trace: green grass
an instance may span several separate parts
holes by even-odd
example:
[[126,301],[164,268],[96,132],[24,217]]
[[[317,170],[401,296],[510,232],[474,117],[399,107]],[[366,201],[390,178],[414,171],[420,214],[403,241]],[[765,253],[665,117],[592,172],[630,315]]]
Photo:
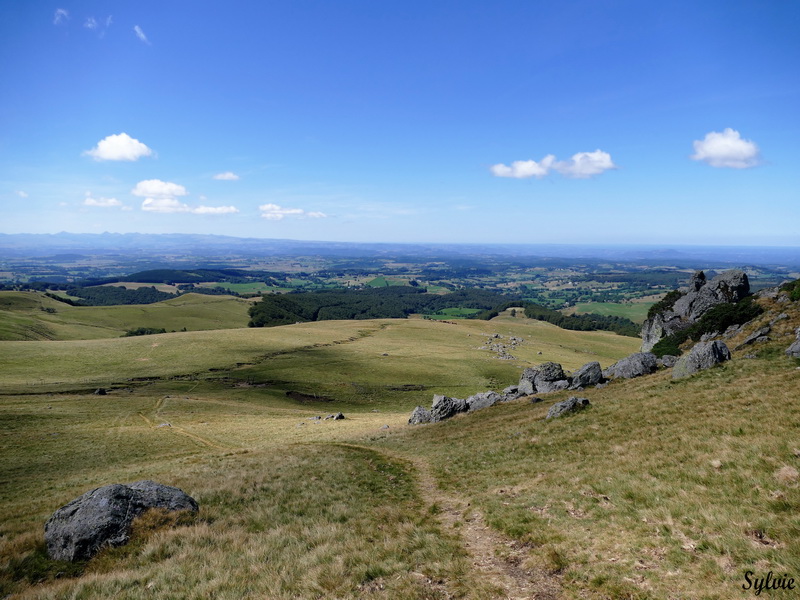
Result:
[[[745,571],[800,574],[800,416],[795,409],[797,363],[782,355],[792,328],[800,322],[800,306],[778,306],[792,318],[774,325],[775,342],[757,348],[758,359],[746,360],[737,351],[732,362],[674,383],[667,372],[581,392],[593,405],[583,412],[551,422],[543,420],[549,405],[571,394],[549,394],[541,405],[519,400],[429,426],[405,425],[411,406],[429,403],[434,392],[460,396],[516,382],[523,366],[553,360],[572,370],[593,359],[605,366],[638,348],[638,340],[601,332],[570,332],[544,323],[508,317],[451,324],[422,320],[330,321],[264,329],[188,332],[118,340],[0,342],[0,597],[39,598],[468,598],[502,597],[458,537],[467,516],[452,515],[454,527],[444,527],[439,503],[428,504],[417,465],[425,462],[442,491],[481,511],[487,524],[508,538],[495,549],[502,555],[513,545],[523,556],[514,569],[558,572],[564,598],[749,598],[741,588]],[[183,488],[201,503],[199,517],[167,526],[155,519],[144,523],[132,544],[70,568],[48,560],[43,551],[42,524],[53,510],[94,486],[150,478]],[[523,337],[516,361],[499,361],[480,347],[490,333]],[[79,390],[88,382],[111,389],[106,397]],[[348,417],[342,421],[312,420],[340,410]],[[292,400],[287,390],[329,399]],[[129,382],[130,377],[159,377],[144,383]]]
[[179,331],[185,328],[190,331],[238,328],[247,326],[250,301],[229,296],[211,296],[196,294],[186,294],[176,298],[154,304],[99,307],[75,307],[57,301],[35,292],[0,292],[0,341],[27,340],[66,340],[97,339],[122,336],[128,330],[144,327],[163,328],[169,331]]
[[379,276],[366,282],[366,285],[370,287],[379,287],[402,286],[408,285],[408,281],[404,279],[392,278],[383,276]]
[[648,309],[653,303],[637,302],[624,303],[604,302],[577,303],[574,308],[574,314],[580,314],[593,313],[605,316],[615,316],[627,318],[636,323],[643,323],[647,316]]
[[263,282],[241,283],[236,284],[224,282],[211,282],[200,284],[203,287],[207,287],[212,288],[217,287],[221,287],[233,292],[241,294],[260,293],[271,291],[276,288]]

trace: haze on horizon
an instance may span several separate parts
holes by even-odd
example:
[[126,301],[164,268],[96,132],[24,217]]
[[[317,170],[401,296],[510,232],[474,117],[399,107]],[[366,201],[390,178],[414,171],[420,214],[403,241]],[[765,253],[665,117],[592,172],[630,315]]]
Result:
[[0,97],[0,233],[78,232],[209,233],[242,237],[363,242],[509,243],[800,246],[800,171],[797,167],[800,129],[800,42],[794,29],[800,18],[800,4],[746,1],[658,4],[630,1],[557,3],[450,1],[401,3],[295,1],[173,4],[149,1],[118,4],[59,0],[58,4],[6,3],[0,9],[0,54],[5,91]]

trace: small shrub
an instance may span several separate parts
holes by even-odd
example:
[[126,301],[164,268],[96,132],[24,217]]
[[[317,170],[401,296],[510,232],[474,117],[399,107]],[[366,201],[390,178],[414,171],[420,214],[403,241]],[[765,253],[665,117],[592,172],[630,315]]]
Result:
[[656,314],[672,309],[675,303],[683,294],[678,290],[674,290],[667,293],[664,298],[663,298],[651,306],[648,311],[647,318],[649,319],[653,318]]
[[143,327],[138,328],[126,331],[123,337],[127,337],[149,335],[166,333],[166,329],[164,328],[159,329],[155,328]]
[[780,288],[782,292],[783,291],[789,292],[789,296],[792,301],[796,301],[800,300],[800,279],[783,284]]

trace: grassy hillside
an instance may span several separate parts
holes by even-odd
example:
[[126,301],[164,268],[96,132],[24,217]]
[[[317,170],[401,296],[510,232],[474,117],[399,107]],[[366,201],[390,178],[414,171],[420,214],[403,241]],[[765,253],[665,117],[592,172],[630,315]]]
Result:
[[178,331],[184,328],[190,331],[247,327],[248,317],[247,312],[251,304],[246,300],[229,296],[210,296],[195,294],[186,294],[181,297],[153,304],[97,307],[74,307],[52,299],[38,292],[0,292],[0,341],[25,340],[64,340],[97,339],[121,336],[128,330],[144,327],[163,328],[169,331]]
[[635,301],[633,302],[620,303],[614,302],[596,302],[578,303],[568,311],[565,311],[566,314],[585,314],[592,313],[607,316],[614,316],[626,318],[636,323],[641,324],[646,319],[649,308],[654,302],[647,302]]
[[[798,362],[781,355],[800,316],[797,304],[774,307],[792,316],[774,327],[775,342],[735,353],[733,362],[676,383],[665,372],[580,393],[593,403],[587,411],[551,423],[543,420],[548,406],[569,394],[550,394],[541,405],[523,399],[434,425],[406,426],[409,409],[441,392],[459,396],[515,383],[523,366],[553,359],[571,370],[592,359],[605,366],[638,348],[637,340],[607,333],[564,331],[545,323],[510,317],[453,324],[419,320],[332,321],[263,329],[193,332],[108,340],[0,343],[0,441],[0,594],[20,598],[465,598],[733,598],[753,595],[741,589],[745,571],[800,574],[800,443],[796,403]],[[171,525],[156,518],[144,519],[131,545],[107,551],[85,565],[70,566],[45,559],[41,526],[53,510],[94,486],[150,478],[183,488],[201,502],[200,516]],[[526,338],[511,361],[501,361],[482,345],[494,333]],[[110,389],[106,397],[79,391],[87,382]],[[342,421],[313,419],[341,410],[348,416]],[[159,377],[146,382],[128,381],[133,377]]]

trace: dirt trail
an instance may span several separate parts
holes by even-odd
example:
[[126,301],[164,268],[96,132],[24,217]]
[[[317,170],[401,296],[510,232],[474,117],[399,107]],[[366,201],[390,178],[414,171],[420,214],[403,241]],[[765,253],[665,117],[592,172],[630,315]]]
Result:
[[391,458],[409,462],[413,465],[420,492],[426,504],[438,507],[437,517],[447,531],[461,538],[464,547],[471,557],[473,566],[480,571],[480,579],[487,580],[504,592],[493,600],[555,600],[561,597],[561,578],[545,570],[528,568],[523,565],[529,553],[525,546],[500,534],[487,525],[481,512],[464,499],[443,490],[439,486],[429,464],[422,458],[367,446],[351,444],[338,444],[381,453]]
[[[196,434],[190,432],[179,426],[174,425],[170,423],[162,423],[156,424],[142,412],[138,412],[139,416],[144,420],[151,429],[156,429],[163,428],[179,435],[182,435],[208,447],[223,450],[231,449],[215,443]],[[159,412],[164,406],[166,397],[158,400],[155,405],[152,412],[157,418]]]

